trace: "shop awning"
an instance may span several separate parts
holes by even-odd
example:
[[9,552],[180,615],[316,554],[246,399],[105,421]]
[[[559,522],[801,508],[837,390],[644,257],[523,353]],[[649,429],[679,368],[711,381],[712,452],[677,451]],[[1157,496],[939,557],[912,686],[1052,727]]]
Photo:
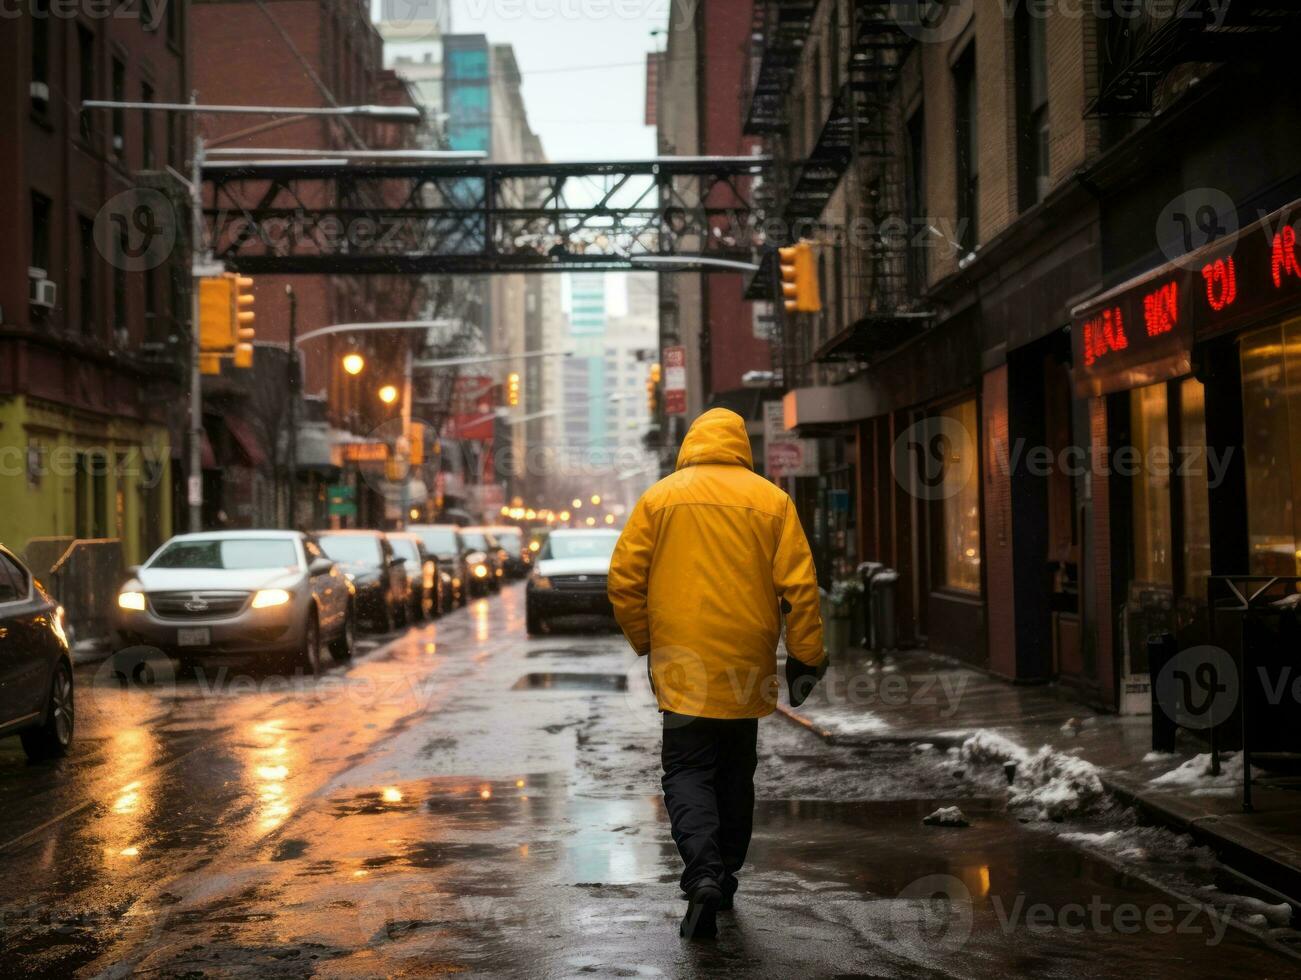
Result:
[[1301,306],[1301,260],[1297,224],[1301,217],[1300,200],[1245,227],[1087,300],[1072,309],[1073,372],[1077,394],[1082,397],[1102,395],[1178,377],[1191,371],[1193,344]]
[[266,464],[266,454],[260,442],[249,423],[238,416],[226,415],[223,419],[223,423],[250,467],[258,468]]
[[[202,469],[217,469],[216,457],[206,431],[202,431],[200,448]],[[177,462],[189,458],[186,454],[186,440],[189,433],[183,432],[173,434],[170,443],[170,458]]]
[[809,434],[821,429],[837,428],[882,414],[886,409],[879,392],[861,378],[844,384],[798,388],[786,393],[783,400],[785,429],[802,434]]

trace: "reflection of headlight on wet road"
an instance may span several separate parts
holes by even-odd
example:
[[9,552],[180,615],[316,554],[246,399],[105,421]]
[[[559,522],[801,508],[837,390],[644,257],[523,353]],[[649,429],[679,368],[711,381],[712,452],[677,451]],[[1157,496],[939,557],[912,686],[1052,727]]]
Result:
[[142,611],[145,609],[145,598],[144,593],[136,591],[124,591],[118,595],[118,604],[120,608],[129,610]]

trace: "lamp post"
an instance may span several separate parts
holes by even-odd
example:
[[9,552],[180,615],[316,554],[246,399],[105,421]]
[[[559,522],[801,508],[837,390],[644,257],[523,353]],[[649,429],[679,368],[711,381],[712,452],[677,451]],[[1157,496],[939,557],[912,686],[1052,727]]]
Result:
[[288,455],[287,469],[288,477],[288,493],[287,522],[289,530],[296,528],[297,430],[297,418],[298,388],[300,377],[296,339],[296,296],[291,284],[285,284],[285,290],[289,303],[289,348],[287,365],[289,402]]
[[[187,490],[190,532],[201,532],[203,498],[201,453],[202,425],[198,280],[224,272],[224,266],[216,262],[205,240],[203,225],[202,173],[206,146],[204,138],[195,130],[189,185],[191,232],[191,301],[189,447]],[[83,109],[122,110],[200,114],[235,114],[298,117],[308,116],[361,117],[390,122],[419,123],[423,117],[420,110],[411,106],[378,106],[374,105],[307,107],[216,105],[199,105],[193,95],[189,103],[165,103],[104,100],[84,100],[81,105]]]

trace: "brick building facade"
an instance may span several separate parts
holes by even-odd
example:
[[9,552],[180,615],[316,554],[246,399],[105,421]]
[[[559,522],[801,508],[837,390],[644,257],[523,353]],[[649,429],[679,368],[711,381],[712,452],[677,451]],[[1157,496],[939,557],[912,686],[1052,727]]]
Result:
[[[1214,322],[1196,303],[1225,302],[1225,277],[1202,284],[1200,271],[1254,253],[1232,233],[1266,215],[1265,227],[1290,224],[1301,178],[1301,148],[1276,54],[1297,38],[1295,19],[1234,26],[1254,33],[1255,57],[1243,59],[1206,18],[1182,20],[1145,8],[1122,20],[1047,5],[955,4],[935,23],[906,22],[890,5],[845,0],[757,4],[744,125],[776,158],[770,212],[786,219],[785,237],[817,240],[824,312],[783,318],[780,328],[787,428],[819,444],[825,473],[789,482],[814,537],[823,579],[848,575],[859,560],[877,560],[901,572],[894,603],[901,644],[922,644],[1021,682],[1059,681],[1093,704],[1122,709],[1146,700],[1146,637],[1168,631],[1181,647],[1207,641],[1207,575],[1296,572],[1291,435],[1276,406],[1288,403],[1288,238],[1276,242],[1275,278],[1249,310]],[[1227,461],[1221,473],[1163,474],[1162,454],[1187,450]],[[1124,311],[1128,329],[1109,350],[1099,338]],[[749,296],[771,295],[770,266],[750,284]],[[1142,461],[1133,473],[1116,466],[1131,452]]]

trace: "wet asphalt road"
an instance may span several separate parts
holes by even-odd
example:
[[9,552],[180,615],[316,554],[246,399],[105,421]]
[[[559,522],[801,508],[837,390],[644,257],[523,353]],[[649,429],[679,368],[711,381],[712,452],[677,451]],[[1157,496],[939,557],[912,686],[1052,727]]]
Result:
[[[998,773],[954,773],[952,765],[926,763],[910,746],[833,747],[777,716],[762,723],[757,831],[734,914],[722,915],[718,942],[689,944],[677,938],[679,866],[659,796],[658,725],[638,660],[610,633],[525,637],[522,588],[509,586],[502,595],[396,636],[365,642],[355,659],[313,682],[271,676],[159,677],[151,686],[119,689],[96,666],[79,669],[78,740],[74,756],[55,766],[27,766],[15,740],[0,741],[0,974],[35,976],[500,976],[1267,977],[1296,975],[1299,963],[1185,898],[1156,889],[1144,867],[1127,868],[1075,847],[1056,825],[1024,823],[1007,810]],[[1218,872],[1203,857],[1157,838],[1149,860],[1186,884],[1214,882]],[[922,826],[922,815],[957,802],[973,824],[963,829]]]

